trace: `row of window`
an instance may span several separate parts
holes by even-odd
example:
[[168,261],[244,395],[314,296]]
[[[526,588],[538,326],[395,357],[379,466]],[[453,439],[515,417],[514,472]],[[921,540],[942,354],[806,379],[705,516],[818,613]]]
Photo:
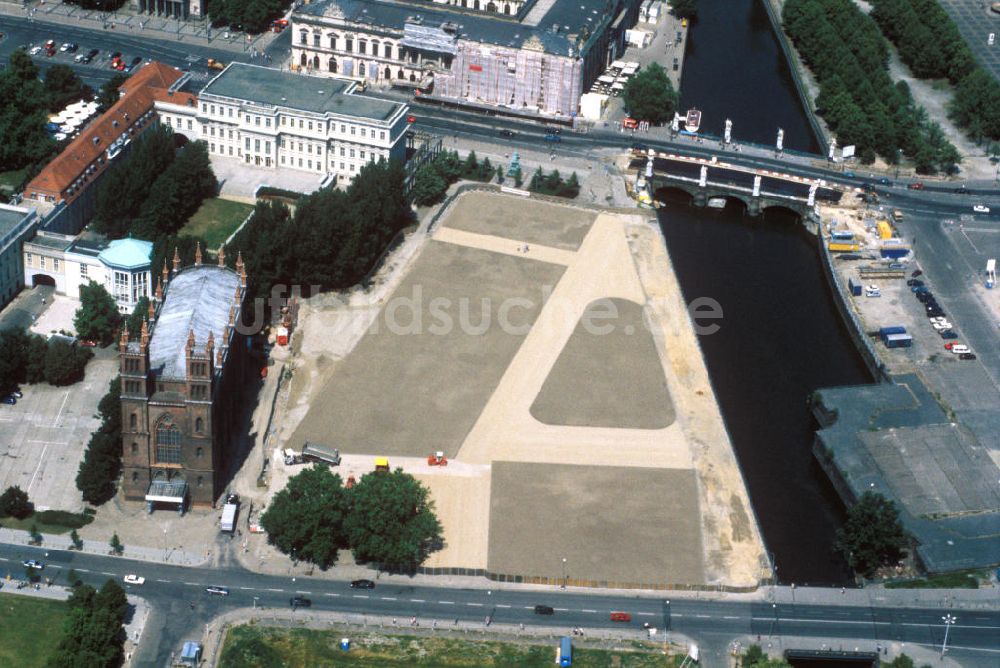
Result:
[[[298,129],[311,132],[316,131],[332,133],[336,132],[338,123],[331,121],[328,128],[325,122],[291,118],[286,115],[280,115],[280,123],[282,127],[296,127],[296,120]],[[376,129],[344,123],[339,123],[339,134],[355,136],[359,134],[363,138],[369,137],[369,129],[371,140],[376,138]],[[257,127],[272,128],[272,117],[266,116],[244,114],[245,124]],[[216,105],[202,102],[202,112],[207,114],[214,115]],[[204,135],[207,129],[209,136],[215,136],[215,128],[203,124],[202,129]],[[379,140],[384,141],[386,137],[386,130],[379,130]],[[180,118],[176,118],[176,125],[180,128]],[[229,130],[229,138],[233,139],[233,130]],[[191,130],[191,123],[189,119],[187,128]],[[231,108],[229,116],[233,116]],[[220,137],[223,131],[220,129]]]

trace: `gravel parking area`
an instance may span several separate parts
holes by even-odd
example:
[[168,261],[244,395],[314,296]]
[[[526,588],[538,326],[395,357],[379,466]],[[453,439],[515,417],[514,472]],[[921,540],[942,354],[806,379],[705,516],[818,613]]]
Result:
[[108,383],[118,372],[118,360],[112,351],[98,351],[98,356],[87,364],[85,379],[76,385],[65,387],[54,387],[44,384],[23,386],[24,397],[13,406],[0,405],[0,490],[14,484],[27,491],[36,508],[82,511],[85,506],[75,484],[77,470],[90,435],[101,423],[96,417],[98,403],[107,391]]

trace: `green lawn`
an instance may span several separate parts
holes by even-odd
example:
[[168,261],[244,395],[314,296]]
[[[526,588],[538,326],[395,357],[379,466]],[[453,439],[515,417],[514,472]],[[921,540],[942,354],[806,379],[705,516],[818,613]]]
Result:
[[22,181],[26,173],[28,168],[26,167],[19,170],[0,172],[0,190],[6,190],[12,192]]
[[[339,629],[322,630],[270,628],[253,625],[244,625],[228,630],[219,668],[266,668],[281,666],[291,668],[318,668],[330,666],[355,666],[374,667],[417,666],[425,668],[448,668],[456,666],[538,668],[548,668],[555,663],[556,641],[543,644],[526,644],[492,641],[477,641],[438,637],[382,635]],[[618,666],[622,668],[644,668],[676,666],[683,657],[662,655],[658,646],[634,641],[628,649],[604,650],[574,647],[573,667],[590,668]],[[351,638],[351,648],[346,653],[339,648],[339,640],[344,637]]]
[[0,527],[30,531],[33,524],[39,533],[48,534],[68,534],[74,529],[79,529],[93,521],[93,516],[59,511],[43,511],[33,513],[24,519],[18,519],[10,516],[0,517]]
[[979,585],[979,577],[988,577],[983,571],[971,570],[942,574],[923,579],[885,583],[886,588],[894,589],[923,588],[931,589],[940,588],[964,588],[977,589]]
[[0,645],[0,666],[16,666],[20,668],[42,668],[57,645],[63,632],[63,624],[67,609],[66,603],[62,602],[16,595],[0,593],[0,629],[3,629]]
[[252,205],[218,198],[212,198],[204,201],[200,208],[188,221],[180,231],[180,235],[201,237],[213,252],[236,230],[254,208]]

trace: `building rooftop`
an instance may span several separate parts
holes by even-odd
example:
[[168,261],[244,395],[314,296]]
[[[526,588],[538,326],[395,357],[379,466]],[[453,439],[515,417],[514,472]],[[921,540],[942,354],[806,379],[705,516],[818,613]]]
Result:
[[214,95],[272,106],[323,114],[327,113],[378,120],[388,120],[403,108],[402,104],[394,102],[352,94],[355,84],[352,80],[313,76],[242,63],[232,63],[205,86],[200,95]]
[[600,32],[604,23],[618,14],[623,4],[616,0],[544,0],[526,6],[527,10],[520,19],[502,14],[473,13],[461,8],[437,4],[432,8],[425,4],[400,0],[320,0],[295,9],[296,14],[345,19],[350,22],[364,24],[402,31],[407,23],[419,23],[430,26],[439,26],[446,23],[454,26],[456,35],[464,40],[515,48],[528,46],[551,54],[572,57],[580,56],[589,46],[591,37]]
[[153,330],[149,349],[151,369],[162,378],[184,378],[186,374],[186,348],[189,332],[194,332],[196,349],[203,350],[211,331],[217,349],[229,344],[224,336],[235,294],[240,288],[240,278],[233,270],[215,265],[197,265],[182,269],[168,282],[163,304],[160,308]]
[[137,239],[128,238],[111,241],[106,248],[99,253],[98,257],[106,265],[123,269],[135,269],[149,266],[152,257],[153,247],[152,242]]
[[12,238],[20,234],[26,226],[31,224],[31,220],[33,217],[33,210],[20,208],[12,206],[0,204],[0,248],[6,247],[9,240],[8,237]]
[[[177,70],[156,61],[142,67],[125,82],[120,89],[121,97],[112,107],[87,127],[25,187],[26,197],[32,197],[32,193],[41,192],[56,196],[60,195],[85,175],[87,169],[120,138],[129,136],[131,127],[142,121],[143,116],[152,109],[157,94],[166,92],[183,74]],[[68,201],[74,199],[91,180],[82,181],[73,194],[61,195]]]

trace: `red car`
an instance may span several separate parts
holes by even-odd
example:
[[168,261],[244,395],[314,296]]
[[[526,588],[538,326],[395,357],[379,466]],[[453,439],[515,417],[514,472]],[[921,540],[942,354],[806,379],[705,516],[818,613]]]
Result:
[[951,350],[954,345],[956,345],[956,342],[948,342],[944,344],[944,348],[947,350]]
[[922,190],[925,188],[924,187],[923,183],[919,182],[914,182],[916,183],[909,184],[908,188],[912,190]]
[[415,123],[417,120],[415,116],[410,115],[410,116],[407,117],[407,122],[410,123]]
[[616,611],[610,613],[610,620],[616,622],[631,622],[631,616],[629,613]]

